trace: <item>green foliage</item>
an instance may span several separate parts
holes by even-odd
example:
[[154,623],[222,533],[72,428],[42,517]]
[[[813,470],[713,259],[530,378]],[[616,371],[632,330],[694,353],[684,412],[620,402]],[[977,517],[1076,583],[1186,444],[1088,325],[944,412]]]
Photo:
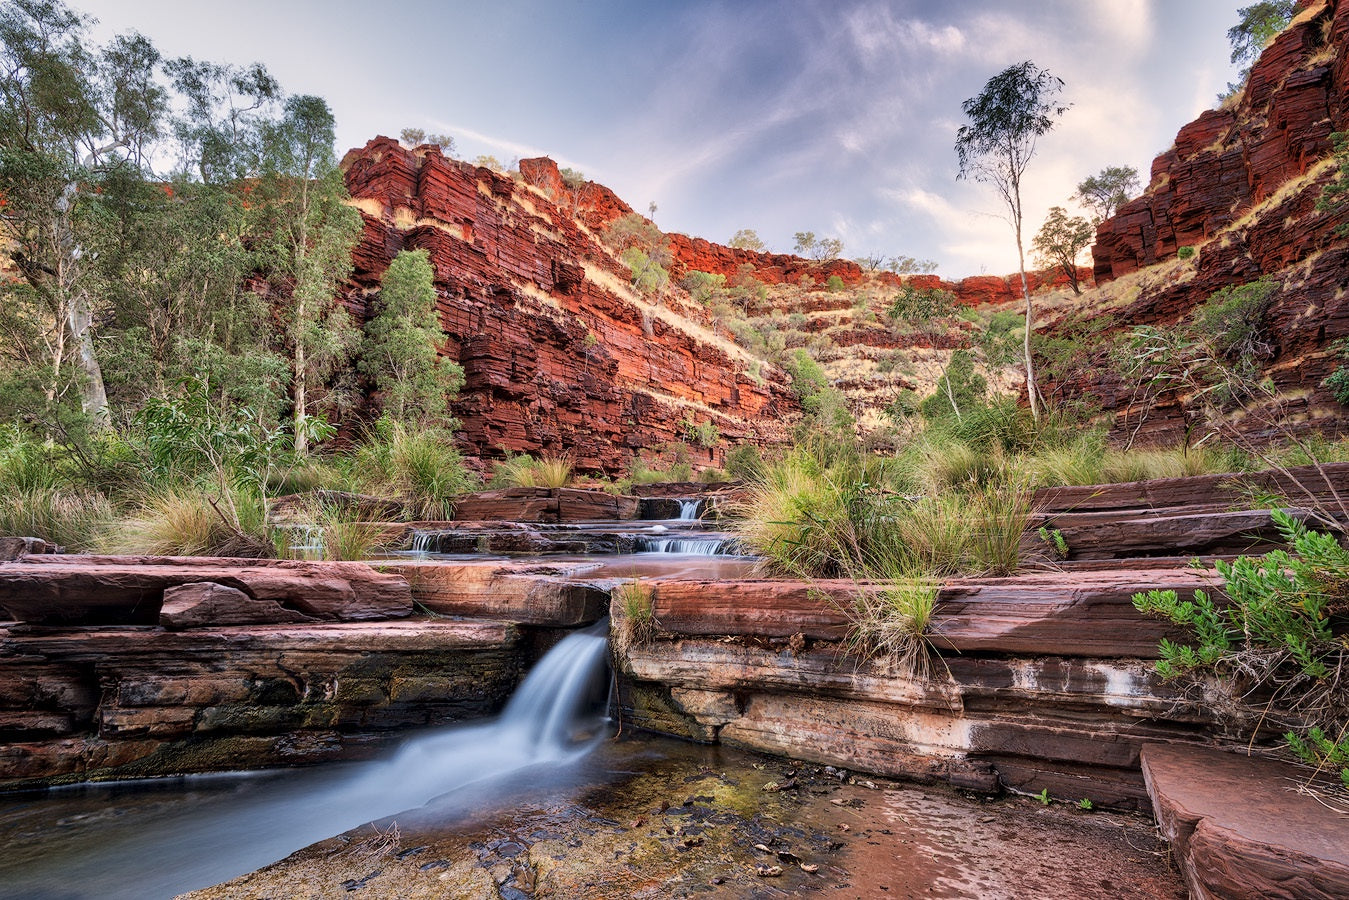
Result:
[[732,479],[748,481],[758,481],[764,476],[765,465],[758,448],[752,444],[738,444],[727,452],[725,460],[725,470]]
[[384,414],[399,422],[430,427],[454,427],[447,420],[448,402],[463,384],[463,369],[452,361],[439,357],[438,348],[443,336],[439,323],[432,269],[426,250],[400,251],[382,277],[380,292],[374,306],[377,314],[366,324],[360,369],[372,378],[381,396]]
[[1230,59],[1231,63],[1246,63],[1249,71],[1249,64],[1254,62],[1272,38],[1286,28],[1296,9],[1296,0],[1264,0],[1238,9],[1239,22],[1228,30],[1227,36],[1232,48]]
[[1093,802],[1087,798],[1080,799],[1077,804],[1077,808],[1084,811],[1091,811],[1094,807]]
[[846,289],[846,285],[839,275],[831,275],[827,280],[826,287],[829,292],[839,292]]
[[1097,224],[1111,217],[1140,187],[1138,171],[1132,166],[1109,166],[1096,175],[1090,176],[1077,185],[1074,197],[1092,213],[1092,222]]
[[800,256],[816,260],[824,260],[841,258],[844,247],[842,240],[835,237],[817,238],[812,231],[794,233],[794,253]]
[[668,271],[658,262],[641,249],[631,247],[621,253],[621,261],[630,268],[633,287],[643,294],[653,294],[664,288],[668,282],[669,276]]
[[907,282],[901,286],[886,311],[887,317],[896,322],[904,322],[923,326],[951,316],[955,313],[957,306],[955,295],[948,291],[933,287],[921,288]]
[[1035,798],[1039,800],[1044,806],[1049,806],[1053,799],[1049,796],[1047,788],[1043,788],[1039,794],[1035,795]]
[[1291,551],[1277,550],[1259,558],[1241,557],[1232,562],[1214,563],[1225,581],[1226,604],[1216,604],[1204,591],[1196,591],[1193,601],[1181,600],[1174,591],[1153,591],[1133,597],[1134,605],[1142,612],[1159,615],[1188,628],[1196,638],[1193,645],[1163,641],[1157,671],[1168,679],[1216,677],[1230,684],[1235,707],[1259,718],[1282,716],[1306,736],[1295,735],[1294,751],[1334,759],[1349,727],[1349,694],[1343,681],[1349,649],[1336,633],[1336,621],[1349,611],[1343,587],[1349,583],[1349,552],[1331,535],[1310,531],[1285,511],[1276,509],[1271,516]]
[[1037,531],[1038,536],[1049,545],[1055,559],[1064,560],[1070,555],[1070,549],[1060,529],[1049,529],[1045,526],[1041,526]]
[[692,418],[686,418],[680,421],[685,433],[685,439],[690,443],[705,448],[712,448],[720,439],[720,434],[717,426],[711,419],[697,424]]
[[974,356],[966,350],[959,349],[952,352],[949,363],[938,380],[936,392],[921,402],[919,408],[924,417],[930,420],[953,416],[961,420],[965,411],[981,403],[987,393],[987,380],[977,370]]
[[764,252],[766,248],[764,243],[753,229],[739,229],[727,242],[728,247],[756,252]]
[[705,272],[698,270],[689,270],[680,281],[680,286],[687,290],[694,301],[706,305],[710,304],[725,293],[727,279],[724,275]]
[[1271,304],[1277,285],[1272,279],[1263,278],[1246,284],[1224,288],[1212,294],[1193,316],[1192,324],[1195,335],[1209,344],[1218,356],[1225,358],[1245,370],[1253,371],[1255,362],[1273,356],[1274,347],[1265,322],[1265,316]]
[[1183,260],[1189,259],[1195,256],[1196,252],[1195,247],[1187,245],[1179,247],[1176,254],[1178,259]]
[[792,390],[804,405],[812,399],[817,397],[829,388],[829,381],[822,367],[804,350],[798,349],[783,364],[792,380]]
[[[162,482],[191,481],[206,475],[222,488],[231,484],[248,485],[259,490],[268,483],[273,473],[291,461],[294,442],[291,435],[279,427],[266,426],[256,410],[221,400],[203,379],[187,379],[175,395],[151,398],[135,418],[136,434],[151,473]],[[328,438],[334,431],[320,417],[304,421],[312,442]]]
[[1338,402],[1345,405],[1349,405],[1349,340],[1341,339],[1334,343],[1332,347],[1341,362],[1329,376],[1323,380],[1322,385],[1330,389]]
[[[1335,161],[1339,170],[1337,177],[1326,185],[1317,205],[1318,210],[1333,214],[1340,212],[1346,204],[1346,196],[1349,192],[1349,132],[1335,132],[1330,135],[1333,147]],[[1341,236],[1349,234],[1349,222],[1344,222],[1337,226],[1336,233]]]
[[1094,229],[1091,223],[1079,216],[1070,217],[1062,207],[1054,206],[1050,210],[1044,223],[1032,242],[1032,247],[1042,265],[1056,268],[1067,276],[1075,294],[1081,294],[1078,271],[1078,261],[1083,251],[1090,246],[1094,238]]

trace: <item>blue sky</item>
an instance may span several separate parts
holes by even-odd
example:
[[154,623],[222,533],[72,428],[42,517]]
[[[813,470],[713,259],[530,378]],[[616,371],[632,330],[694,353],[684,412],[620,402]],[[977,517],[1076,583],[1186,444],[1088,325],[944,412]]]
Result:
[[739,228],[754,228],[773,250],[790,251],[797,230],[842,238],[847,256],[875,253],[934,258],[945,276],[1011,273],[1017,265],[1011,230],[989,188],[955,180],[954,136],[963,119],[959,104],[1005,66],[1030,59],[1063,79],[1070,110],[1040,145],[1025,188],[1027,229],[1033,235],[1049,206],[1065,203],[1078,181],[1108,165],[1133,164],[1146,177],[1154,156],[1169,147],[1178,128],[1211,105],[1233,75],[1225,34],[1241,0],[692,0],[638,3],[613,0],[504,0],[478,3],[407,0],[385,5],[344,0],[77,0],[72,5],[100,19],[99,36],[137,28],[168,55],[267,65],[288,92],[324,95],[337,115],[339,152],[410,125],[455,136],[461,158],[547,155],[607,185],[641,212],[654,200],[660,227],[724,242]]

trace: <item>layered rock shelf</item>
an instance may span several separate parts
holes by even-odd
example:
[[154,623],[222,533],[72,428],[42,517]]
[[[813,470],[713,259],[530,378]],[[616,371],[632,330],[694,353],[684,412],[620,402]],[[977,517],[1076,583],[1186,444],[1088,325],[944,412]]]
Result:
[[[574,189],[564,184],[552,159],[521,160],[522,181],[444,157],[436,147],[403,148],[395,139],[377,138],[344,158],[343,168],[353,201],[364,217],[365,230],[355,253],[350,308],[363,318],[369,315],[368,301],[389,263],[401,249],[426,249],[434,268],[440,320],[447,337],[444,353],[464,367],[465,385],[453,410],[462,423],[462,440],[472,456],[498,458],[509,452],[567,452],[580,470],[625,472],[634,453],[685,439],[686,422],[712,422],[727,443],[782,444],[799,405],[780,370],[763,365],[709,329],[633,292],[629,273],[590,231],[630,209],[599,184]],[[720,464],[718,452],[699,462]]]

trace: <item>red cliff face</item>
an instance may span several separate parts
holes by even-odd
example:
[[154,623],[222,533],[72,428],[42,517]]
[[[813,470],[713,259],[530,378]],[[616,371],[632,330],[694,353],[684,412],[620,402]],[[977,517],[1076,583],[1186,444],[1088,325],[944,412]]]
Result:
[[[1097,282],[1102,283],[1164,260],[1174,267],[1165,277],[1142,276],[1116,320],[1122,327],[1139,324],[1169,326],[1181,320],[1217,290],[1267,277],[1277,285],[1274,300],[1262,326],[1275,348],[1264,369],[1280,392],[1285,414],[1302,427],[1336,430],[1345,410],[1321,384],[1340,362],[1332,344],[1349,335],[1349,302],[1343,287],[1349,279],[1349,242],[1336,232],[1349,215],[1317,211],[1318,200],[1337,171],[1331,159],[1331,133],[1349,128],[1349,3],[1344,0],[1303,0],[1291,25],[1270,44],[1253,68],[1244,92],[1220,110],[1208,111],[1180,130],[1174,147],[1155,159],[1149,189],[1100,225],[1093,253]],[[1084,384],[1070,385],[1068,394],[1093,394],[1117,417],[1116,425],[1140,442],[1174,442],[1186,436],[1192,414],[1179,397],[1167,395],[1144,415],[1134,407],[1134,392],[1103,358]],[[1177,261],[1177,248],[1195,247],[1193,259]]]
[[1180,247],[1202,245],[1278,192],[1287,181],[1304,175],[1331,151],[1330,133],[1346,127],[1345,88],[1349,73],[1349,19],[1337,0],[1304,1],[1293,25],[1277,37],[1252,68],[1245,91],[1219,109],[1207,111],[1179,131],[1174,146],[1153,160],[1149,189],[1100,225],[1093,253],[1096,279],[1100,283],[1173,256]]
[[[855,262],[839,259],[815,261],[787,254],[764,253],[728,247],[677,233],[668,235],[673,258],[672,273],[677,278],[692,270],[704,271],[734,279],[743,272],[765,284],[800,284],[803,278],[809,278],[817,285],[826,283],[831,276],[838,276],[847,286],[856,286],[864,280],[864,270]],[[934,287],[952,292],[961,304],[969,306],[1018,300],[1022,297],[1019,275],[1000,276],[975,276],[955,281],[944,280],[934,275],[897,275],[881,272],[881,281],[896,288],[902,283],[911,283],[924,288]],[[1056,270],[1026,273],[1032,293],[1047,287],[1067,287],[1067,277]],[[1084,287],[1092,285],[1091,271],[1082,267],[1078,273]]]
[[685,438],[682,420],[715,423],[724,442],[718,451],[700,451],[700,463],[718,463],[727,443],[773,443],[785,439],[784,422],[798,409],[778,374],[769,370],[766,381],[747,374],[753,366],[733,348],[627,291],[628,273],[575,220],[601,223],[631,210],[606,189],[594,184],[575,192],[564,184],[552,160],[523,160],[523,184],[490,170],[447,159],[434,148],[405,149],[392,139],[377,138],[342,161],[348,188],[365,221],[364,235],[354,255],[357,307],[401,249],[427,249],[434,267],[441,323],[448,336],[444,353],[464,366],[466,383],[453,410],[463,423],[463,439],[472,455],[491,458],[510,452],[569,452],[579,469],[615,473],[625,469],[635,452]]

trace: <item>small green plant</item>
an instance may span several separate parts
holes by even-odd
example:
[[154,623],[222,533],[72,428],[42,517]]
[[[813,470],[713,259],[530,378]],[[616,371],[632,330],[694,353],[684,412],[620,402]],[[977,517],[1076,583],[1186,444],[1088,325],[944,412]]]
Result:
[[1293,752],[1316,765],[1339,766],[1341,779],[1349,786],[1349,690],[1345,690],[1349,667],[1349,646],[1334,626],[1349,610],[1344,588],[1349,582],[1349,552],[1331,535],[1312,531],[1280,509],[1271,516],[1290,549],[1214,564],[1226,583],[1227,604],[1218,604],[1203,591],[1196,591],[1193,600],[1181,600],[1175,591],[1151,591],[1133,596],[1135,608],[1188,627],[1196,639],[1193,646],[1162,640],[1156,670],[1166,679],[1190,679],[1199,685],[1214,677],[1228,688],[1229,698],[1212,700],[1221,716],[1239,721],[1281,720],[1291,729],[1286,736]]
[[1041,526],[1036,532],[1049,546],[1055,559],[1064,560],[1069,557],[1069,547],[1060,529],[1049,529],[1045,526]]
[[827,280],[826,287],[829,292],[840,292],[846,289],[846,285],[840,276],[836,274],[830,276]]
[[1080,799],[1077,804],[1077,809],[1085,811],[1091,811],[1094,807],[1093,802],[1087,798]]
[[1183,260],[1189,259],[1195,256],[1196,251],[1194,247],[1186,245],[1188,246],[1182,246],[1177,249],[1177,258]]
[[684,429],[685,437],[688,442],[704,448],[712,448],[720,439],[720,434],[717,426],[711,419],[697,424],[692,418],[685,418],[680,422]]
[[1048,806],[1052,801],[1048,793],[1048,788],[1043,788],[1039,793],[1035,795],[1035,798],[1039,800],[1044,806]]

